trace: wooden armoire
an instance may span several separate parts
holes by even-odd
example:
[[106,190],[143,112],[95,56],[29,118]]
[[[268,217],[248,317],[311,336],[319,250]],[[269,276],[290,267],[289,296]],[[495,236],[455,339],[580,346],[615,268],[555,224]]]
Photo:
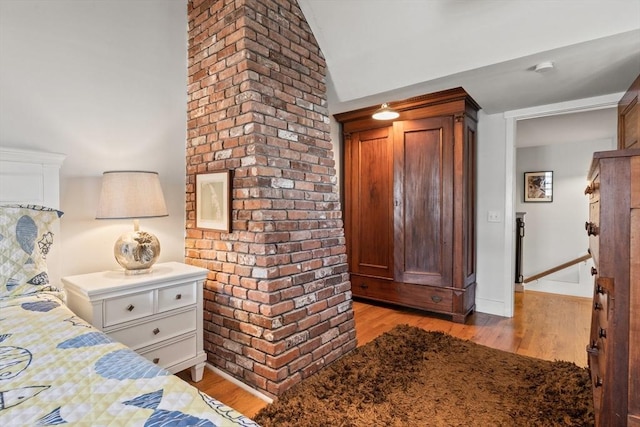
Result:
[[476,276],[476,235],[475,231],[477,114],[480,107],[461,87],[393,103],[391,107],[401,115],[392,121],[373,120],[372,115],[378,106],[335,115],[342,126],[345,168],[344,211],[346,241],[353,296],[401,305],[447,315],[457,322],[463,322],[475,308]]

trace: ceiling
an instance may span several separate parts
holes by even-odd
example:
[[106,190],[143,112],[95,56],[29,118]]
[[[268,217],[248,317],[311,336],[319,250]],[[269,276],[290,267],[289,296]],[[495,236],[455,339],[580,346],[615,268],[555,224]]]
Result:
[[[624,92],[640,73],[640,0],[351,0],[297,0],[327,61],[329,109],[333,114],[460,86],[464,88],[488,114]],[[542,73],[533,72],[535,64],[551,60],[556,68]]]

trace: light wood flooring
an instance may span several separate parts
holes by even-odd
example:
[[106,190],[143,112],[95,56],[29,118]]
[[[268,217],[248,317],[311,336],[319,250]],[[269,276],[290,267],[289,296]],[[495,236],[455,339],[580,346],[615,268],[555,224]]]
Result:
[[[357,301],[353,304],[358,345],[362,345],[399,324],[408,324],[428,330],[442,331],[454,336],[491,347],[523,355],[549,360],[564,360],[573,362],[580,366],[586,366],[587,362],[585,348],[589,338],[591,307],[591,299],[557,295],[527,291],[523,293],[516,293],[514,318],[508,318],[480,313],[473,313],[465,324],[459,324],[418,311]],[[253,417],[267,403],[209,370],[205,369],[203,381],[191,383],[211,396],[232,407],[249,417]],[[190,383],[187,370],[178,375]]]

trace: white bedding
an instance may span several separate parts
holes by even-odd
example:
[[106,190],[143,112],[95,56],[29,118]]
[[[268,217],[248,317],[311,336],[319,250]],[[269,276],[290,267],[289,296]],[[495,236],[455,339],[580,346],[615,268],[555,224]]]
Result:
[[206,395],[182,380],[150,362],[91,326],[73,314],[53,292],[40,292],[32,295],[0,299],[0,426],[72,425],[83,426],[257,426],[253,421]]

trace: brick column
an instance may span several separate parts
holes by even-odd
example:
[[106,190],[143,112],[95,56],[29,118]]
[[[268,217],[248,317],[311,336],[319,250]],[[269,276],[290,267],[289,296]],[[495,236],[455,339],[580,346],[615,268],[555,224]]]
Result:
[[[205,347],[210,363],[266,394],[276,396],[354,348],[356,344],[344,235],[329,128],[325,83],[326,63],[296,0],[190,0],[188,4],[189,25],[186,261],[211,270],[205,286]],[[232,209],[232,229],[229,233],[195,228],[195,174],[226,170],[233,170]]]

